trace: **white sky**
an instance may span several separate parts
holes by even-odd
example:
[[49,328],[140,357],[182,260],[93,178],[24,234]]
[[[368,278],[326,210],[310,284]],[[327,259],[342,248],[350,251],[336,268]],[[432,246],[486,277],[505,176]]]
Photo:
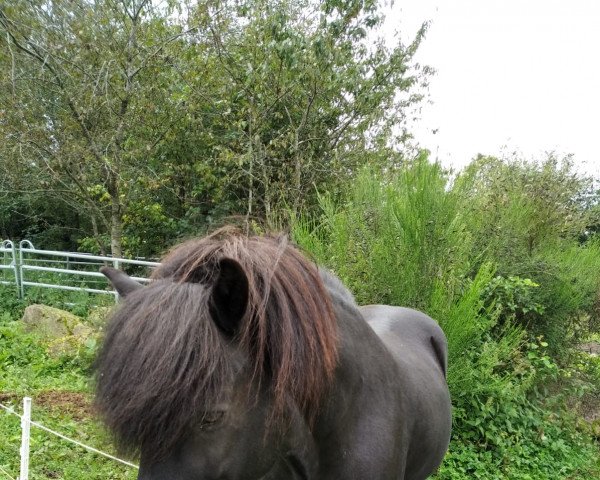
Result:
[[478,153],[497,155],[518,151],[526,158],[541,158],[544,151],[574,154],[579,171],[600,177],[600,0],[396,0],[385,26],[387,34],[398,29],[406,44],[423,20],[431,20],[431,26],[416,60],[436,68],[437,74],[430,80],[430,97],[434,104],[424,107],[420,120],[413,129],[420,144],[428,149],[447,166],[463,167]]

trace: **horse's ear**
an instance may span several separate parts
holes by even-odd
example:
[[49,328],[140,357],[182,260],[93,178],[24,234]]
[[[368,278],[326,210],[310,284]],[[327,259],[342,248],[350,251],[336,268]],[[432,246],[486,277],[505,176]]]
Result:
[[130,278],[127,274],[120,270],[110,267],[104,267],[100,268],[100,272],[106,276],[120,296],[124,298],[134,291],[144,287],[141,284]]
[[219,273],[212,290],[211,313],[216,324],[223,332],[229,335],[233,335],[238,331],[239,325],[246,311],[248,302],[249,292],[249,286],[248,279],[244,270],[238,262],[232,259],[224,258],[218,262]]

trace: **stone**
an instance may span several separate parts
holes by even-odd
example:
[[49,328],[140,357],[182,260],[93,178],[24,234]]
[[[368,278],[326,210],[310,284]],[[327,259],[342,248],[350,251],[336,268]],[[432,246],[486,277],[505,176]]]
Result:
[[88,325],[84,324],[82,319],[71,313],[60,309],[44,305],[35,304],[26,308],[22,320],[26,326],[26,330],[38,337],[45,346],[48,354],[55,357],[75,353],[91,339],[97,332]]
[[92,309],[86,319],[86,323],[92,326],[97,329],[102,330],[106,325],[107,319],[112,311],[114,310],[115,306],[99,306]]
[[91,336],[94,334],[94,330],[90,327],[84,324],[79,324],[74,327],[72,331],[72,335],[76,338],[81,341],[82,344]]
[[61,338],[70,335],[74,327],[83,321],[75,315],[60,309],[40,304],[35,304],[27,307],[22,318],[28,332],[31,332],[42,338],[49,340]]

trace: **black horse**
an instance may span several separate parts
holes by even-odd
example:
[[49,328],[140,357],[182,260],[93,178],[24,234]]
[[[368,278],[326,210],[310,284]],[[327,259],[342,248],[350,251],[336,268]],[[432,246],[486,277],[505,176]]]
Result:
[[349,291],[330,273],[315,266],[281,236],[249,237],[225,228],[209,237],[184,243],[173,250],[158,267],[149,286],[143,288],[120,271],[109,268],[102,269],[124,300],[110,321],[97,365],[96,405],[122,448],[140,454],[139,480],[247,479],[252,480],[320,479],[424,479],[437,469],[448,447],[451,424],[451,406],[446,380],[447,340],[438,325],[426,315],[410,309],[385,306],[358,307]]

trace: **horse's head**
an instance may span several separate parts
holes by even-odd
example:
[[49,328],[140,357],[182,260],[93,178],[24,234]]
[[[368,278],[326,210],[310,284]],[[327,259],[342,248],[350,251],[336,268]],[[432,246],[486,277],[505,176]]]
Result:
[[123,273],[109,268],[103,270],[123,299],[110,323],[97,364],[97,406],[124,449],[140,453],[140,479],[273,479],[314,478],[316,455],[310,428],[315,408],[315,399],[322,394],[335,363],[334,323],[314,322],[314,317],[333,322],[333,316],[315,268],[305,261],[300,264],[294,261],[301,257],[295,250],[272,241],[262,255],[239,255],[240,248],[233,249],[237,255],[201,255],[192,259],[175,251],[157,271],[154,282],[143,288]]

